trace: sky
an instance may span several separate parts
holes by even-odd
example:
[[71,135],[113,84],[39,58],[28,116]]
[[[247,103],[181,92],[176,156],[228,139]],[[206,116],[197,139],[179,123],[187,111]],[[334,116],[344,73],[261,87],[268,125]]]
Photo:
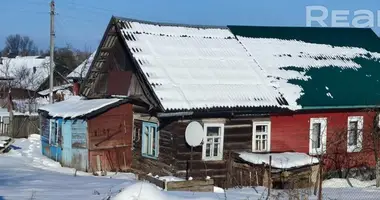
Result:
[[[361,9],[371,10],[375,14],[374,18],[380,18],[380,10],[378,0],[281,0],[156,0],[56,0],[56,10],[57,14],[55,18],[56,40],[56,46],[64,46],[69,43],[76,48],[90,50],[96,50],[101,38],[112,15],[151,21],[190,24],[213,25],[248,25],[271,26],[306,26],[306,6],[324,6],[328,9],[329,21],[333,10],[350,10],[350,21],[354,15],[354,11]],[[0,0],[0,48],[4,47],[5,37],[11,34],[19,34],[26,35],[32,38],[40,49],[48,49],[49,43],[49,28],[50,24],[49,9],[49,0]],[[380,35],[380,25],[373,29]],[[319,26],[315,22],[312,26]]]

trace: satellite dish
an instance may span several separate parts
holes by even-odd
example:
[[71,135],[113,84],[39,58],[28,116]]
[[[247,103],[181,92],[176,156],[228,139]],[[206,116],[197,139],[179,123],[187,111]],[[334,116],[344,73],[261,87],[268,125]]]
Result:
[[202,125],[198,122],[194,121],[190,123],[189,123],[187,127],[186,126],[185,137],[186,141],[189,146],[195,147],[201,145],[203,138],[204,134]]

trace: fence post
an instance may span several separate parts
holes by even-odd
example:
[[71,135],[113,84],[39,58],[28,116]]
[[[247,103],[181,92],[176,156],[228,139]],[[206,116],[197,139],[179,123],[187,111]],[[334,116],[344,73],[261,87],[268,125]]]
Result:
[[231,174],[233,170],[232,169],[232,164],[231,151],[228,152],[227,167],[227,178],[226,176],[227,181],[226,188],[224,188],[224,189],[232,187],[232,179]]
[[319,181],[318,196],[318,200],[322,200],[322,189],[323,173],[323,161],[321,157],[320,161],[319,176]]
[[271,191],[272,182],[271,178],[272,180],[271,175],[271,167],[272,161],[272,157],[270,154],[269,159],[269,165],[268,180],[268,194],[267,199],[269,199]]

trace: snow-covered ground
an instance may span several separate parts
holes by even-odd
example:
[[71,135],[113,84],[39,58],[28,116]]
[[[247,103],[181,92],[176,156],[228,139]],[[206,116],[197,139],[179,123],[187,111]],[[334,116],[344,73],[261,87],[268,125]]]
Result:
[[[174,192],[166,192],[161,190],[155,186],[148,183],[136,181],[134,174],[121,173],[117,174],[111,173],[104,177],[95,177],[90,174],[83,172],[76,172],[70,168],[61,167],[59,163],[53,161],[41,155],[40,138],[38,135],[33,135],[27,139],[17,139],[13,146],[13,150],[6,154],[0,155],[0,200],[21,200],[25,199],[42,200],[82,200],[86,199],[101,200],[105,199],[110,196],[115,200],[188,200],[192,199],[203,200],[217,200],[224,199],[251,200],[266,199],[266,189],[262,187],[237,189],[228,189],[225,194],[223,189],[217,188],[214,193]],[[350,188],[345,180],[337,179],[332,179],[324,182],[324,189],[325,199],[359,200],[360,199],[380,199],[380,190],[373,187],[375,182],[361,182],[357,180],[351,179],[354,188]],[[274,191],[275,194],[281,193],[282,198],[275,199],[288,199],[285,191]],[[173,181],[181,180],[173,177],[161,177],[159,178]],[[317,199],[314,195],[308,199]]]

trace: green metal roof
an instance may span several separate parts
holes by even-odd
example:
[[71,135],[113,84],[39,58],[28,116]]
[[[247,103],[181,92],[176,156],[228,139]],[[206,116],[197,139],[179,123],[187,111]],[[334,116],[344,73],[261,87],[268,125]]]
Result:
[[[279,85],[276,86],[289,102],[296,95],[296,104],[304,109],[337,108],[372,107],[380,104],[380,53],[380,40],[376,34],[370,29],[344,28],[322,28],[300,27],[263,27],[241,26],[229,26],[232,33],[240,40],[242,44],[252,56],[261,66],[263,70],[268,72],[268,77],[274,82],[278,81]],[[302,92],[298,98],[296,91],[287,89],[288,86],[300,86]],[[290,54],[282,54],[289,49]],[[293,77],[286,74],[292,72]],[[285,80],[285,85],[279,80]],[[322,62],[327,65],[319,66]],[[279,59],[275,61],[271,61],[271,59]],[[305,67],[305,61],[309,66]],[[300,65],[293,65],[290,63],[295,63]],[[281,55],[276,53],[281,51]],[[284,59],[283,64],[280,59]]]
[[241,36],[259,38],[275,38],[287,40],[300,40],[306,42],[321,44],[328,44],[334,46],[343,46],[358,47],[365,48],[370,51],[379,51],[380,40],[376,34],[372,29],[368,28],[338,28],[330,27],[332,28],[318,27],[275,27],[253,26],[227,26],[233,34]]

